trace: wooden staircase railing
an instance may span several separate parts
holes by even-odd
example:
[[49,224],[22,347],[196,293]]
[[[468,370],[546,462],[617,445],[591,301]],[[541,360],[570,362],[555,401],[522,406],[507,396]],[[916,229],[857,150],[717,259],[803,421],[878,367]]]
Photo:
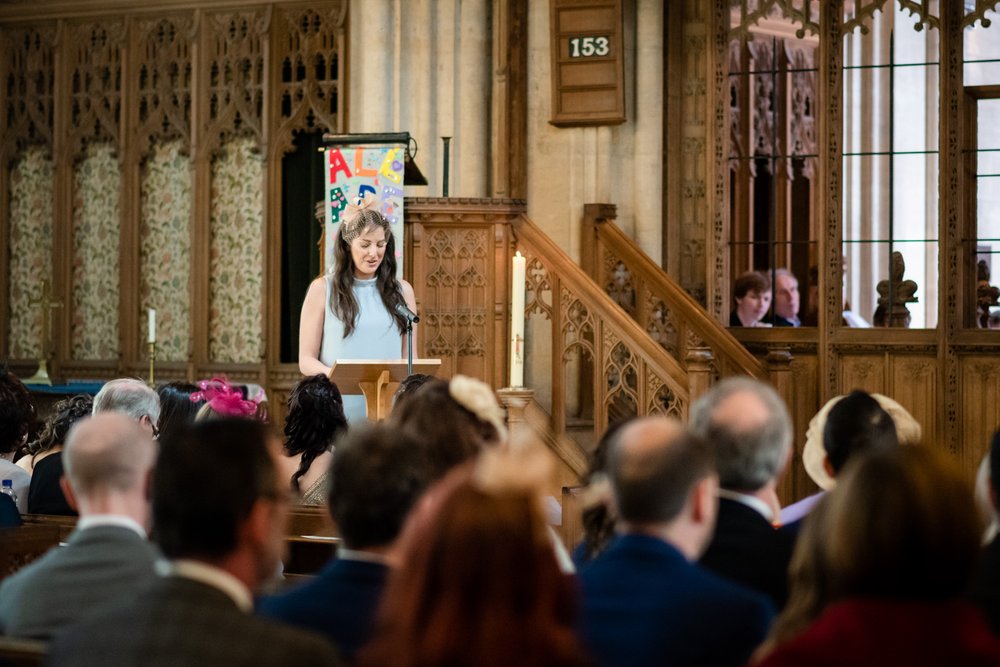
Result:
[[[637,320],[607,293],[604,279],[597,282],[525,215],[525,203],[518,200],[407,198],[406,207],[405,268],[415,290],[421,315],[418,355],[442,359],[442,377],[462,373],[486,380],[499,391],[513,426],[541,438],[561,462],[554,489],[578,483],[586,471],[590,449],[609,423],[632,415],[669,414],[685,419],[692,401],[710,388],[714,375],[742,373],[766,378],[762,365],[669,278],[656,277],[658,269],[643,254],[620,250],[633,276],[646,276],[632,266],[649,264],[652,278],[643,278],[641,294],[656,294],[677,343],[672,347],[663,343],[670,339],[644,319]],[[509,367],[511,256],[516,248],[527,258],[525,321],[526,388],[506,388]]]
[[669,414],[685,419],[690,402],[691,387],[708,386],[710,369],[696,360],[688,368],[659,345],[623,310],[548,236],[523,214],[512,220],[516,247],[526,258],[527,269],[525,306],[526,356],[531,362],[527,365],[525,383],[535,390],[535,399],[549,413],[554,434],[558,439],[574,428],[582,428],[596,436],[602,433],[609,422],[632,415]]
[[[581,260],[582,268],[614,301],[620,305],[655,342],[677,360],[686,360],[694,355],[713,368],[713,376],[747,375],[768,381],[768,372],[756,358],[672,278],[647,255],[613,222],[616,216],[614,204],[586,204],[585,208]],[[698,398],[700,391],[691,398]]]

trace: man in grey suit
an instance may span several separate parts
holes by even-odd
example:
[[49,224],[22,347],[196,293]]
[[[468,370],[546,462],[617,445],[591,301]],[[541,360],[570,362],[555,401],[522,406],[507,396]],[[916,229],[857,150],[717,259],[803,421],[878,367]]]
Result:
[[48,638],[61,628],[124,598],[130,597],[151,584],[155,577],[154,564],[160,553],[147,539],[146,528],[149,519],[148,480],[156,455],[154,442],[139,424],[118,413],[105,413],[81,421],[69,432],[62,455],[65,469],[61,484],[68,501],[81,514],[78,523],[65,546],[52,549],[43,557],[0,583],[0,630],[9,636]]
[[182,428],[163,443],[153,478],[152,510],[155,536],[170,563],[164,576],[144,592],[105,613],[95,615],[56,636],[50,648],[49,664],[62,667],[199,667],[207,665],[222,667],[277,667],[337,665],[335,649],[323,638],[251,615],[253,592],[274,576],[280,561],[290,501],[289,488],[277,478],[276,465],[280,444],[259,422],[242,419],[217,419]]

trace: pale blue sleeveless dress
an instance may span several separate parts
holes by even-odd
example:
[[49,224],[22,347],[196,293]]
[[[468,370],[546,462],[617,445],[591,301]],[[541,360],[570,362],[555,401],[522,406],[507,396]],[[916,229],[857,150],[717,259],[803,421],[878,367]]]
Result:
[[[399,359],[401,355],[402,337],[379,294],[375,278],[364,280],[354,280],[353,292],[360,312],[354,332],[347,339],[343,337],[343,323],[335,316],[330,307],[330,293],[333,278],[328,274],[325,278],[326,288],[324,327],[319,360],[329,367],[338,359]],[[349,388],[341,388],[346,416],[350,423],[360,423],[366,421],[366,406],[363,394],[348,394]]]

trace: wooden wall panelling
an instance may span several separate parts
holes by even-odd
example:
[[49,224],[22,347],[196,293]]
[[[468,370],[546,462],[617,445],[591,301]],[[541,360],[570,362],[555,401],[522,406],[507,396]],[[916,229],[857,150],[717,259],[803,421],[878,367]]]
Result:
[[527,161],[527,92],[528,86],[527,63],[527,0],[493,0],[493,83],[492,88],[490,197],[526,197]]
[[[4,285],[0,292],[0,353],[5,358],[15,355],[22,357],[20,369],[29,373],[34,371],[33,359],[40,352],[41,314],[40,309],[27,307],[28,300],[40,296],[42,279],[52,279],[52,264],[58,240],[53,238],[52,215],[48,214],[48,232],[38,239],[44,246],[38,258],[40,265],[11,281],[13,266],[10,255],[14,230],[11,218],[12,169],[28,148],[40,150],[42,159],[51,166],[54,148],[53,141],[56,25],[53,21],[33,24],[0,27],[0,148],[0,236],[7,251],[0,253],[0,269],[4,278]],[[11,334],[14,324],[25,332],[23,350]],[[55,312],[55,326],[51,329],[57,332],[62,313]],[[59,294],[60,284],[53,280],[52,288]],[[37,210],[34,215],[46,215],[45,210]]]
[[819,489],[805,471],[802,460],[802,454],[809,423],[820,407],[818,385],[818,359],[815,350],[793,350],[790,368],[793,391],[792,395],[786,399],[793,423],[794,433],[794,451],[787,476],[790,480],[790,488],[791,496],[784,500],[794,500],[814,493]]
[[520,211],[524,204],[511,200],[488,200],[407,198],[404,204],[409,248],[407,252],[408,274],[417,294],[418,311],[421,316],[417,337],[419,348],[415,354],[442,359],[441,377],[461,373],[483,379],[498,387],[507,385],[509,318],[509,254],[511,246],[510,219]]
[[838,295],[825,298],[818,311],[820,396],[820,404],[837,394],[838,386],[837,370],[840,364],[834,355],[831,345],[833,333],[840,325],[843,307],[842,300],[842,191],[843,73],[842,36],[841,32],[842,8],[840,0],[824,0],[820,7],[820,37],[817,55],[817,75],[816,108],[827,111],[818,115],[817,130],[819,154],[817,188],[823,192],[817,212],[817,219],[824,232],[818,236],[818,295]]
[[1000,426],[998,415],[1000,408],[1000,361],[991,355],[975,354],[964,354],[960,357],[961,369],[961,391],[963,396],[976,398],[961,401],[959,417],[962,427],[962,447],[958,456],[963,469],[971,479],[982,457],[989,449],[993,435]]
[[843,353],[838,359],[840,366],[839,372],[840,384],[839,389],[834,395],[846,394],[855,389],[859,389],[871,393],[887,393],[886,368],[888,360],[886,355],[856,355]]
[[[526,257],[525,340],[526,358],[536,360],[525,367],[525,385],[532,388],[535,393],[534,399],[549,415],[553,415],[553,390],[552,365],[543,362],[554,357],[552,342],[555,338],[555,304],[557,300],[552,279],[539,258],[533,256],[522,247],[521,251]],[[508,357],[505,366],[510,362]]]
[[494,245],[493,249],[494,277],[491,291],[493,304],[493,346],[486,345],[488,366],[492,362],[492,373],[485,375],[481,378],[498,388],[510,386],[510,364],[511,314],[509,304],[512,297],[511,289],[513,269],[511,259],[515,252],[510,225],[496,220],[493,227]]
[[708,311],[724,321],[730,305],[729,255],[726,251],[730,238],[729,198],[730,179],[729,174],[728,119],[729,103],[727,71],[730,15],[728,4],[715,1],[708,15],[707,28],[707,70],[700,88],[705,97],[705,122],[706,174],[700,190],[706,207],[704,236],[701,241],[705,268],[705,295],[700,299]]
[[968,190],[962,181],[962,143],[965,120],[962,108],[964,98],[963,35],[964,3],[940,3],[939,77],[940,81],[939,114],[939,290],[943,297],[939,301],[938,335],[939,339],[938,359],[941,370],[941,402],[937,407],[943,418],[943,443],[951,454],[960,459],[966,443],[962,435],[963,428],[958,408],[963,400],[958,353],[954,345],[959,333],[964,326],[964,296],[974,289],[973,276],[968,275],[972,263],[962,263],[963,239],[977,237],[974,219],[963,220],[964,195]]
[[888,394],[906,408],[922,426],[923,440],[925,444],[939,447],[943,446],[940,414],[941,398],[939,394],[940,373],[936,356],[897,354],[891,357],[891,383],[888,389]]
[[[265,192],[264,307],[266,363],[269,370],[269,382],[285,382],[290,372],[298,373],[296,365],[279,363],[281,283],[279,274],[281,246],[282,157],[293,149],[295,132],[322,130],[339,133],[344,130],[347,86],[341,76],[346,70],[346,23],[348,1],[312,3],[308,6],[275,7],[270,18],[270,40],[267,48],[264,116]],[[315,64],[319,57],[323,62],[322,78]]]

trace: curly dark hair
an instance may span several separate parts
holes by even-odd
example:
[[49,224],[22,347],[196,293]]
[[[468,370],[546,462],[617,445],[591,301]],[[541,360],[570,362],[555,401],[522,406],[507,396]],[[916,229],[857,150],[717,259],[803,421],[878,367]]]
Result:
[[17,376],[7,370],[5,366],[0,368],[0,454],[8,454],[18,449],[36,421],[36,412],[27,388]]
[[296,492],[300,491],[299,480],[307,471],[315,458],[329,449],[333,442],[347,430],[348,423],[344,413],[342,396],[337,386],[326,375],[319,374],[303,378],[290,393],[287,404],[288,409],[284,429],[284,451],[289,456],[301,455],[299,468],[292,477],[291,486]]
[[[388,220],[379,212],[372,210],[361,211],[361,234],[375,228],[381,228],[385,232],[386,244],[384,256],[376,271],[375,277],[380,296],[388,312],[395,322],[400,333],[405,333],[406,319],[395,310],[398,305],[405,305],[400,283],[396,277],[395,241]],[[350,245],[342,235],[337,235],[334,251],[335,266],[330,294],[330,307],[332,311],[343,324],[344,338],[348,337],[354,332],[359,314],[359,307],[355,299],[353,289],[355,278],[355,268],[351,253]]]
[[39,437],[28,445],[27,449],[28,453],[33,456],[47,451],[64,443],[71,427],[79,420],[91,414],[93,403],[93,397],[81,394],[57,402]]

